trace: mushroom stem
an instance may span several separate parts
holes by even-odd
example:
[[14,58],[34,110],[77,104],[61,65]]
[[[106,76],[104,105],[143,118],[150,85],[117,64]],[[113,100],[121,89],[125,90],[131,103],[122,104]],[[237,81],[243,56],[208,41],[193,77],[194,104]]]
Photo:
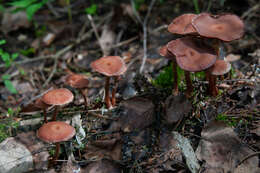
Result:
[[190,76],[190,72],[189,71],[185,71],[185,77],[187,88],[186,93],[186,97],[189,97],[187,98],[191,97],[191,96],[193,89],[192,82]]
[[59,109],[59,106],[55,106],[54,115],[53,113],[52,121],[56,121],[56,117],[58,113]]
[[215,75],[211,75],[210,78],[211,92],[210,94],[214,97],[216,97],[218,94],[218,90],[216,86],[216,76]]
[[118,87],[119,77],[120,76],[115,76],[114,79],[114,86],[112,92],[112,96],[111,100],[112,106],[115,106],[116,102],[116,96],[115,98],[117,87]]
[[105,102],[108,109],[110,109],[112,107],[109,94],[109,91],[110,87],[109,89],[110,81],[110,77],[108,76],[106,77],[105,90]]
[[173,59],[172,62],[172,70],[174,79],[173,86],[173,92],[172,90],[173,94],[174,95],[178,95],[178,79],[177,68],[177,64],[175,59]]
[[[84,90],[84,89],[80,89],[80,92],[84,99],[85,108],[87,109],[87,106],[88,106],[87,90],[88,91],[87,89]],[[84,91],[86,91],[84,92]],[[86,93],[85,92],[86,92]]]
[[56,145],[55,152],[55,154],[53,158],[53,162],[54,162],[58,159],[59,155],[60,147],[60,142],[58,142],[54,145]]
[[47,123],[48,122],[47,117],[46,109],[44,107],[43,111],[44,117],[44,122]]

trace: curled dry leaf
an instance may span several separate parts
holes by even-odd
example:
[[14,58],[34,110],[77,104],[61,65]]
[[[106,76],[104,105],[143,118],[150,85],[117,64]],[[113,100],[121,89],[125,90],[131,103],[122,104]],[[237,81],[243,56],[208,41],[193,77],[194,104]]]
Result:
[[122,144],[117,136],[114,138],[109,139],[105,139],[97,140],[92,142],[86,146],[86,152],[83,156],[87,159],[93,159],[100,160],[106,158],[114,160],[121,160],[121,152]]
[[188,99],[183,95],[179,95],[177,96],[171,95],[166,99],[165,106],[165,115],[164,119],[165,119],[167,124],[177,123],[179,121],[187,114],[191,111],[192,107],[192,106]]
[[134,130],[141,130],[147,127],[153,123],[154,119],[154,105],[151,100],[138,96],[139,97],[134,97],[125,101],[122,102],[120,106],[120,111],[121,109],[119,120],[112,123],[109,129],[109,131],[117,131],[121,129],[122,131],[126,132],[130,132]]
[[101,161],[97,161],[90,164],[84,169],[80,172],[85,173],[121,173],[122,171],[118,165],[109,160],[99,160]]
[[218,170],[222,169],[222,172],[243,173],[247,172],[254,173],[260,171],[258,167],[258,160],[257,156],[249,158],[239,165],[238,165],[244,158],[253,153],[253,151],[244,145],[240,140],[235,133],[232,128],[221,122],[213,121],[206,126],[203,130],[201,134],[202,138],[197,149],[196,154],[199,160],[204,160],[205,164],[206,172],[215,173],[219,172]]

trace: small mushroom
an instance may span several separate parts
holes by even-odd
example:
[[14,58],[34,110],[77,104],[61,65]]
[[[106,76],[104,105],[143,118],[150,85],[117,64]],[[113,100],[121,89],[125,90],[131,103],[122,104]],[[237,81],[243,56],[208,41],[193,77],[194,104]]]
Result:
[[72,138],[75,134],[75,128],[64,122],[55,121],[51,122],[45,123],[42,127],[41,126],[37,132],[37,137],[42,140],[48,143],[55,143],[56,146],[55,155],[53,159],[53,161],[56,161],[59,156],[60,146],[60,142],[67,141]]
[[67,76],[66,80],[66,84],[67,84],[73,88],[79,89],[81,94],[82,95],[84,99],[85,106],[87,109],[88,104],[87,93],[87,89],[89,82],[89,81],[85,76],[78,74],[71,74]]
[[41,98],[39,98],[35,101],[34,106],[43,110],[44,118],[44,122],[47,123],[48,121],[47,120],[47,116],[46,109],[50,107],[51,106],[43,102]]
[[191,23],[193,19],[198,15],[195,14],[184,14],[180,16],[179,16],[173,20],[169,26],[168,27],[168,31],[175,34],[185,35],[188,34],[195,34],[196,32],[196,31]]
[[178,81],[177,66],[176,60],[174,55],[169,51],[168,52],[167,45],[166,45],[162,47],[161,47],[159,51],[159,54],[162,56],[166,57],[168,59],[172,60],[172,64],[173,76],[174,80],[173,87],[173,93],[174,95],[178,95]]
[[238,39],[242,37],[244,33],[244,24],[242,20],[237,16],[232,14],[212,15],[208,13],[201,13],[201,14],[197,16],[192,19],[192,24],[198,33],[200,35],[207,38],[216,38],[220,40],[229,42],[230,41]]
[[[106,76],[105,91],[105,102],[108,109],[115,105],[116,101],[115,95],[117,87],[118,79],[119,81],[119,76],[123,74],[127,69],[125,63],[121,57],[117,56],[105,56],[91,63],[91,65],[92,69]],[[112,93],[112,98],[110,101],[109,91],[110,79],[113,75],[114,79],[114,87]]]
[[190,37],[187,36],[182,38],[171,41],[167,44],[167,48],[170,52],[176,56],[176,60],[179,67],[185,71],[185,77],[187,85],[187,89],[186,94],[187,97],[190,97],[193,89],[192,84],[190,77],[190,72],[196,72],[205,70],[210,67],[215,63],[217,56],[215,50],[205,45],[201,45],[201,44],[200,40],[195,40],[194,38]]
[[215,63],[209,70],[211,74],[209,78],[209,91],[212,96],[217,96],[218,94],[218,90],[216,86],[216,76],[223,75],[227,73],[231,70],[231,64],[228,62],[227,61],[218,59]]
[[53,105],[55,106],[55,110],[52,119],[54,121],[56,121],[56,117],[58,112],[59,106],[65,105],[73,101],[74,97],[71,91],[65,88],[61,88],[59,89],[54,89],[49,91],[42,96],[42,101],[47,104],[49,105]]

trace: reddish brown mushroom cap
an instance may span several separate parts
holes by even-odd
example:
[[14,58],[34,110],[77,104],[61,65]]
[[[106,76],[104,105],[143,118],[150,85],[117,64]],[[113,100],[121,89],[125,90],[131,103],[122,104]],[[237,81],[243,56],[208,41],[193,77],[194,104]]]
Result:
[[160,55],[165,57],[169,59],[175,58],[174,57],[174,56],[169,50],[168,52],[167,45],[164,45],[166,46],[162,46],[159,50],[159,53]]
[[89,81],[85,76],[78,74],[71,74],[67,76],[66,81],[67,84],[74,88],[86,88],[88,86],[89,82]]
[[118,76],[123,74],[126,70],[127,69],[125,63],[122,58],[121,58],[118,56],[105,56],[91,63],[91,66],[94,70],[107,76]]
[[168,31],[175,34],[180,34],[182,35],[196,33],[196,31],[192,25],[191,23],[193,18],[197,16],[196,14],[184,14],[174,19],[170,25],[168,27]]
[[38,98],[35,102],[35,104],[34,102],[35,107],[42,109],[45,109],[51,106],[43,102],[41,98]]
[[223,75],[227,73],[231,70],[231,64],[228,62],[224,60],[217,60],[213,66],[211,68],[211,74],[216,75]]
[[75,134],[75,128],[64,122],[54,121],[53,122],[45,123],[37,132],[37,136],[42,140],[49,143],[54,143],[59,142],[66,141],[73,137]]
[[225,41],[230,41],[238,39],[242,37],[244,33],[244,24],[243,22],[238,16],[230,14],[226,14],[215,16],[213,16],[207,13],[202,13],[196,17],[192,20],[192,24],[196,30],[199,34],[199,35],[210,38],[216,38]]
[[54,89],[50,91],[49,91],[45,94],[43,95],[42,100],[45,103],[49,105],[62,105],[70,103],[73,99],[74,97],[71,91],[65,88],[61,88],[59,89]]
[[215,62],[217,57],[216,52],[212,49],[206,46],[198,45],[198,43],[194,41],[195,40],[190,37],[185,37],[172,41],[167,44],[167,47],[170,52],[176,56],[176,60],[179,66],[183,69],[187,71],[194,72],[201,71],[206,69],[213,65]]

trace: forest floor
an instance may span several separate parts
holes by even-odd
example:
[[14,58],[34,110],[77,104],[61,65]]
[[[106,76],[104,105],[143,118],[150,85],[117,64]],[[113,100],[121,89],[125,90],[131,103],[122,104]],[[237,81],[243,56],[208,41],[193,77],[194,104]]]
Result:
[[[256,0],[198,1],[198,10],[214,14],[227,13],[237,14],[245,23],[245,34],[241,39],[224,44],[225,57],[233,58],[231,71],[219,79],[217,85],[220,93],[214,98],[207,94],[208,84],[203,73],[192,74],[192,81],[194,89],[190,98],[185,97],[186,88],[183,71],[178,68],[179,84],[179,96],[172,95],[173,77],[171,71],[171,61],[159,55],[159,48],[179,37],[167,31],[167,27],[175,17],[183,14],[196,12],[192,1],[184,0],[176,0],[148,1],[137,0],[133,1],[109,1],[99,2],[95,1],[73,0],[68,5],[66,0],[50,1],[42,6],[29,21],[25,6],[23,11],[12,12],[15,7],[0,2],[0,14],[1,20],[0,37],[0,115],[0,153],[7,153],[15,147],[6,140],[14,138],[15,143],[22,143],[31,153],[34,164],[31,168],[19,168],[31,172],[83,172],[110,173],[114,172],[139,173],[147,172],[151,173],[204,172],[210,173],[225,172],[260,172],[260,72],[260,3]],[[36,136],[36,131],[43,125],[43,112],[34,106],[34,102],[48,91],[55,88],[69,88],[75,96],[73,102],[61,108],[56,119],[72,124],[77,129],[76,137],[62,144],[59,158],[54,164],[51,160],[54,154],[54,145],[42,142]],[[91,69],[90,63],[105,55],[117,55],[123,58],[127,66],[127,71],[119,80],[116,106],[108,110],[103,100],[105,77]],[[88,91],[88,108],[85,107],[83,98],[78,90],[66,85],[65,78],[70,73],[84,74],[89,80]],[[17,171],[22,155],[14,156],[14,160],[6,162],[4,157],[12,157],[7,155],[0,156],[0,172],[8,167],[9,162],[16,166],[11,171]],[[54,110],[52,106],[47,111],[47,115],[50,120]],[[143,65],[144,54],[147,58]],[[144,35],[144,26],[147,31]],[[148,51],[143,47],[144,43]]]

